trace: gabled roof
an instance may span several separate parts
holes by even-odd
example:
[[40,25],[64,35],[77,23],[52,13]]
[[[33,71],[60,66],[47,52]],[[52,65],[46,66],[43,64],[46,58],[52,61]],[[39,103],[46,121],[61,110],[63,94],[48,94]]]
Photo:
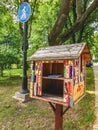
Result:
[[51,60],[66,59],[73,59],[77,58],[82,54],[80,53],[84,53],[86,56],[85,55],[86,59],[86,60],[91,61],[91,59],[90,55],[89,50],[86,43],[78,43],[76,44],[64,45],[52,46],[41,48],[36,51],[30,58],[30,60]]

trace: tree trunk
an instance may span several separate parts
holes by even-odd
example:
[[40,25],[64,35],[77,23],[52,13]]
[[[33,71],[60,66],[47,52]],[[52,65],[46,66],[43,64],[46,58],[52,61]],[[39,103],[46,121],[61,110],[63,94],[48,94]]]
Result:
[[90,15],[98,6],[98,0],[94,0],[94,1],[91,5],[84,13],[85,14],[82,14],[80,19],[78,19],[70,29],[66,32],[60,35],[57,42],[60,43],[58,42],[63,43],[71,37],[74,36],[72,35],[79,31],[84,24],[87,19]]
[[66,20],[67,22],[68,15],[72,0],[62,0],[60,10],[60,12],[56,21],[51,31],[49,32],[48,37],[48,41],[50,46],[56,45],[63,44],[70,38],[72,38],[74,42],[75,40],[76,42],[75,37],[75,33],[79,31],[80,31],[80,35],[78,41],[81,41],[81,37],[84,29],[82,29],[82,27],[84,28],[84,23],[85,23],[87,19],[91,14],[98,6],[98,0],[94,0],[91,5],[87,8],[86,9],[86,4],[84,7],[84,9],[82,9],[82,4],[84,5],[86,2],[87,5],[87,2],[83,1],[83,3],[80,1],[82,0],[73,0],[73,12],[74,16],[73,19],[73,23],[72,25],[67,31],[63,32],[63,30]]
[[72,0],[62,0],[59,14],[57,19],[51,31],[49,32],[48,37],[48,41],[50,46],[56,45],[56,40],[58,36],[62,31],[63,28],[65,24],[65,22],[67,18],[69,11],[69,10],[71,3]]
[[82,40],[82,35],[84,30],[84,26],[80,29],[78,38],[77,42],[80,43]]
[[2,78],[3,76],[3,68],[1,66],[0,70],[0,74]]
[[82,4],[82,0],[76,0],[76,10],[77,18],[78,20],[81,16],[82,12],[82,6],[81,8]]

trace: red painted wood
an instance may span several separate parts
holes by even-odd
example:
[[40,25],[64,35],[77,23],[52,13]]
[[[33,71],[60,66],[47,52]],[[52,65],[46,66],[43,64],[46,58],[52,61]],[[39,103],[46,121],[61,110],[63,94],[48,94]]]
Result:
[[62,130],[63,122],[63,113],[62,115],[63,111],[63,105],[57,104],[56,103],[55,116],[55,130]]

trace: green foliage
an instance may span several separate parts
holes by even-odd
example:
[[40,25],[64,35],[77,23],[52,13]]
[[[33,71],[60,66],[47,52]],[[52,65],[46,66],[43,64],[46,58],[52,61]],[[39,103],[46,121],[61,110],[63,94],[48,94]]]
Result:
[[49,0],[47,1],[41,2],[39,3],[36,11],[35,10],[35,15],[34,15],[32,27],[33,29],[32,28],[32,33],[30,38],[30,42],[31,48],[29,48],[29,54],[28,54],[29,56],[34,52],[40,47],[47,46],[48,44],[48,34],[52,27],[55,21],[58,14],[59,6],[60,2],[59,4],[60,0],[55,0],[53,1]]
[[[8,8],[6,8],[7,4],[5,7],[3,3],[1,7],[0,5],[0,15],[1,13],[0,22],[0,76],[3,76],[3,71],[5,68],[9,68],[10,69],[12,64],[16,64],[19,65],[21,60],[20,61],[21,55],[21,47],[22,49],[21,45],[22,47],[21,43],[21,39],[19,31],[18,24],[16,23],[14,23],[13,18],[9,12]],[[5,11],[2,11],[3,10]]]
[[0,55],[0,76],[3,76],[3,71],[6,63],[5,62],[5,54],[4,56],[1,52]]

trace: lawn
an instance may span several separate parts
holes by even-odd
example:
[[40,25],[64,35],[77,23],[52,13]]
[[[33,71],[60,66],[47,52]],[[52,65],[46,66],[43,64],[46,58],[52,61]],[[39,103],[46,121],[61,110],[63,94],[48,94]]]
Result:
[[[37,100],[33,100],[27,103],[21,103],[12,98],[13,95],[14,97],[15,92],[19,91],[21,88],[21,78],[22,70],[13,69],[12,71],[11,69],[11,74],[9,78],[9,74],[7,70],[4,72],[4,76],[2,79],[0,76],[0,130],[54,130],[54,114],[49,105],[47,102]],[[88,69],[87,70],[86,91],[86,96],[77,104],[72,108],[65,114],[64,113],[63,124],[63,130],[92,130],[92,126],[95,118],[94,113],[94,104],[95,99],[94,90],[95,90],[94,83],[94,77],[92,68]],[[90,74],[90,78],[89,76]]]

